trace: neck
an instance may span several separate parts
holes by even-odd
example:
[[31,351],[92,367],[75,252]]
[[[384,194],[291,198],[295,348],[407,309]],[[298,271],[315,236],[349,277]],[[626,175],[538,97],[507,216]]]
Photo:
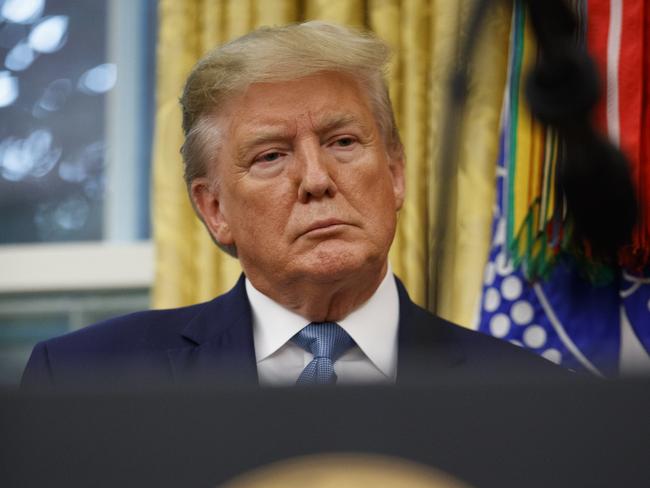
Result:
[[340,321],[368,300],[378,288],[386,274],[388,268],[386,260],[377,269],[368,269],[355,273],[345,279],[334,279],[326,281],[311,279],[307,277],[300,279],[290,279],[283,283],[271,282],[261,277],[247,276],[256,289],[281,305],[312,322]]

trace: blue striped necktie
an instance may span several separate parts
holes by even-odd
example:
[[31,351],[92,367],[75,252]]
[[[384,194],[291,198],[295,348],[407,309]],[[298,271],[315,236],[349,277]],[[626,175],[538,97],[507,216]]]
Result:
[[336,322],[312,322],[295,335],[291,340],[305,350],[312,353],[314,358],[304,369],[296,382],[297,385],[308,384],[336,384],[337,376],[334,370],[334,363],[350,348],[355,345],[354,341]]

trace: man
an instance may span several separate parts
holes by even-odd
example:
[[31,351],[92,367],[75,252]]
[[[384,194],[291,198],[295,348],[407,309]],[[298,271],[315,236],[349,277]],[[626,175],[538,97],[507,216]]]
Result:
[[393,383],[416,373],[430,378],[458,371],[472,375],[499,366],[552,371],[551,364],[510,345],[449,324],[414,305],[390,271],[387,256],[395,232],[397,215],[404,201],[404,156],[383,76],[389,49],[374,37],[330,24],[312,22],[284,27],[261,29],[209,53],[190,73],[181,101],[186,139],[182,149],[187,186],[196,211],[217,244],[239,259],[245,274],[232,291],[205,304],[173,310],[144,312],[108,321],[37,345],[24,374],[23,384],[63,384],[98,378],[116,383],[153,374],[159,379],[183,382],[199,378],[212,383],[233,380],[270,385],[291,385],[296,383]]

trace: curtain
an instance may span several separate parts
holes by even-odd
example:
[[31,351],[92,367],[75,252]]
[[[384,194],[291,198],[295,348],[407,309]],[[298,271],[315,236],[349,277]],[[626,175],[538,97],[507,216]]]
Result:
[[[153,229],[156,253],[156,273],[152,299],[154,308],[176,307],[207,300],[231,288],[241,271],[238,262],[218,250],[193,212],[182,176],[182,165],[179,149],[182,143],[181,116],[178,101],[185,79],[194,64],[208,49],[260,26],[318,19],[371,29],[391,46],[394,52],[389,74],[390,92],[405,148],[407,197],[400,215],[397,234],[389,255],[394,272],[401,278],[415,302],[458,324],[473,326],[490,241],[500,110],[506,76],[511,9],[507,2],[496,2],[485,21],[471,68],[470,89],[459,140],[458,163],[449,182],[436,180],[441,144],[442,117],[447,99],[447,79],[474,0],[160,0],[155,137],[153,161]],[[451,198],[442,204],[447,223],[445,235],[437,234],[438,192],[445,184]]]

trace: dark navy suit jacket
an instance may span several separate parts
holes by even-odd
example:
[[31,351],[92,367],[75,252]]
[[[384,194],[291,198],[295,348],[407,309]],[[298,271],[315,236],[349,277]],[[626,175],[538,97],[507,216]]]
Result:
[[[118,387],[126,384],[147,382],[180,383],[192,382],[257,384],[257,372],[253,340],[252,315],[242,276],[233,289],[209,302],[177,309],[145,311],[111,319],[36,345],[23,375],[22,386],[77,386]],[[431,314],[413,303],[401,283],[397,280],[400,308],[397,383],[413,380],[429,380],[458,375],[480,377],[490,374],[557,376],[561,370],[548,361],[506,342],[457,326]]]

